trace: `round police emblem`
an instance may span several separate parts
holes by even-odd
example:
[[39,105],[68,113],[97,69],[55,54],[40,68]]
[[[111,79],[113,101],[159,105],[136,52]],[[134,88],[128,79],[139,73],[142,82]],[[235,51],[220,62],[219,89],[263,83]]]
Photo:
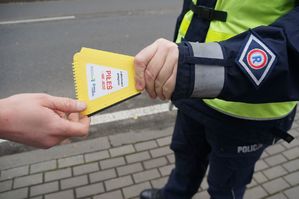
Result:
[[250,67],[256,70],[257,70],[261,69],[265,67],[268,61],[267,53],[264,50],[256,48],[248,52],[247,57],[247,62]]

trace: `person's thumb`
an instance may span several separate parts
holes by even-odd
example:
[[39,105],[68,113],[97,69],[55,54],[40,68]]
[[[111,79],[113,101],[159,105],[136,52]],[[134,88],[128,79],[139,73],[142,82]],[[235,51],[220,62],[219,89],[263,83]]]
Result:
[[87,106],[85,102],[80,101],[69,98],[59,97],[51,96],[49,105],[51,105],[47,108],[50,108],[54,110],[58,110],[64,112],[70,112],[68,113],[75,112],[80,112],[86,109]]

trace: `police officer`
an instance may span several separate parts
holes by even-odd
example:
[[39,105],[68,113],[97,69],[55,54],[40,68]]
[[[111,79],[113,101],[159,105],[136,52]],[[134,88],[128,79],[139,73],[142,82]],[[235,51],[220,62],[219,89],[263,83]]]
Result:
[[298,3],[293,0],[269,1],[250,0],[246,1],[226,0],[184,0],[182,12],[177,22],[175,43],[164,39],[159,39],[138,53],[135,58],[136,88],[140,90],[146,90],[151,98],[159,98],[163,100],[171,99],[178,110],[171,147],[175,155],[175,167],[172,171],[166,185],[161,189],[152,189],[144,190],[140,195],[140,199],[190,199],[196,193],[209,166],[208,179],[208,192],[213,199],[239,199],[243,198],[246,186],[251,181],[255,164],[265,148],[281,138],[289,142],[294,138],[286,132],[291,128],[299,95],[299,12]]

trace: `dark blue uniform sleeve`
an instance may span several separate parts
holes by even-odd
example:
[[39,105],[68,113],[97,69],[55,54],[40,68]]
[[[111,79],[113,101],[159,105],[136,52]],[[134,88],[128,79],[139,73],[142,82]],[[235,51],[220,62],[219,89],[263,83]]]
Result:
[[288,101],[295,101],[299,100],[299,7],[295,7],[292,11],[269,26],[260,26],[240,34],[232,38],[222,42],[200,43],[194,43],[185,41],[179,44],[179,60],[176,87],[172,97],[172,100],[194,97],[197,98],[218,98],[226,100],[253,103],[262,103]]

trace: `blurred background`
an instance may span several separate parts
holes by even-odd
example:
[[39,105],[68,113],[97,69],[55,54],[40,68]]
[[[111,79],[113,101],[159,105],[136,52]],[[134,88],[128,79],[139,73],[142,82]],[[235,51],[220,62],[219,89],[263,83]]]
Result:
[[[181,0],[76,0],[36,1],[18,1],[0,0],[0,98],[4,98],[14,94],[27,92],[41,92],[59,96],[75,97],[72,73],[72,56],[83,47],[99,49],[126,54],[133,56],[146,46],[161,37],[172,40],[176,18],[180,12]],[[145,93],[132,99],[101,112],[94,116],[116,117],[114,113],[127,115],[121,119],[107,120],[107,122],[99,122],[99,119],[93,121],[88,139],[96,137],[145,129],[163,129],[173,125],[175,115],[174,111],[170,112],[155,106],[159,104],[163,107],[167,107],[167,102],[149,99]],[[0,145],[0,156],[26,151],[35,149],[18,144],[1,140]],[[140,108],[145,112],[142,117],[132,113]],[[80,139],[74,139],[70,142],[80,141]],[[153,115],[157,111],[162,113]]]

